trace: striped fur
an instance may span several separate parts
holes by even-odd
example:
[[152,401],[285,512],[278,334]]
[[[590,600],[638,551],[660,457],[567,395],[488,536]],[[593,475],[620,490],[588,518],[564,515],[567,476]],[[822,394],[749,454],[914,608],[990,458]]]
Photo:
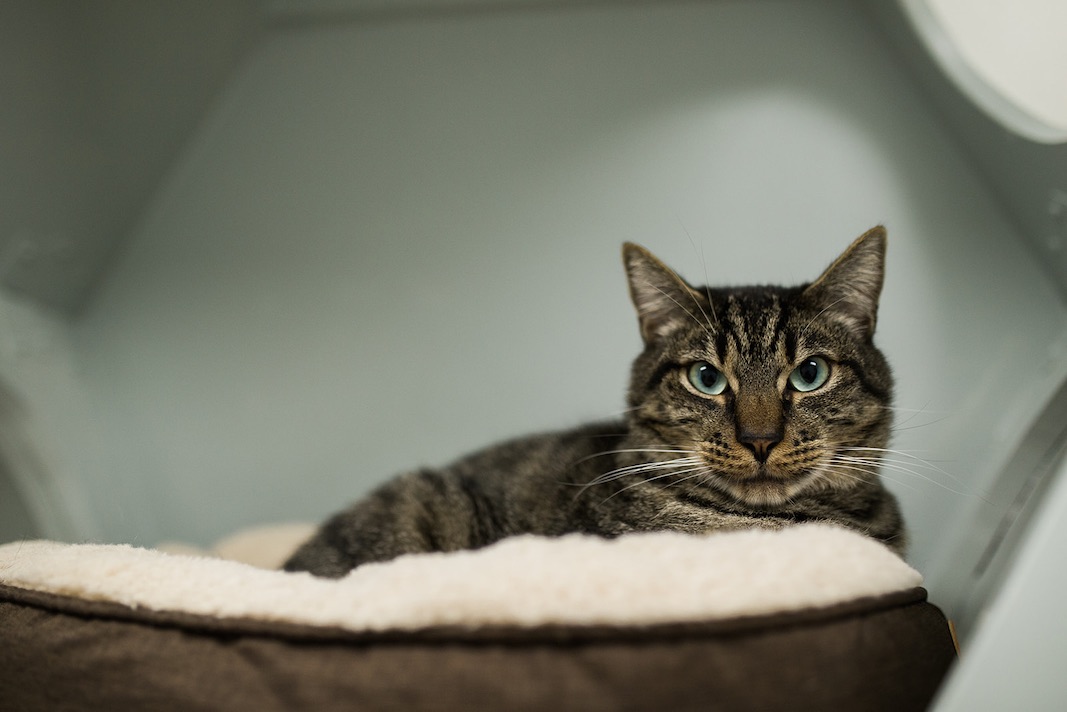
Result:
[[[645,347],[632,366],[627,420],[516,440],[486,449],[442,469],[414,472],[391,481],[329,520],[287,563],[285,568],[336,577],[366,562],[387,560],[406,553],[477,548],[511,535],[530,533],[551,536],[580,531],[610,537],[633,531],[672,530],[696,533],[750,527],[778,527],[800,521],[832,521],[863,532],[904,553],[904,529],[895,499],[883,486],[877,472],[891,429],[892,378],[885,359],[872,342],[882,282],[886,236],[880,226],[859,237],[815,282],[799,287],[694,288],[638,245],[624,246],[624,261]],[[705,393],[690,377],[694,364],[703,364],[726,379],[721,393]],[[827,366],[825,383],[808,392],[790,385],[794,370],[805,367],[799,382],[805,389],[815,356]]]

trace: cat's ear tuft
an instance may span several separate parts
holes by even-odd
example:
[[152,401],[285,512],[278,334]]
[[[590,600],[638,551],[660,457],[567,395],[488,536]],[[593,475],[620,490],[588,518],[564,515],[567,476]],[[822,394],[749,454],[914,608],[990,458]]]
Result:
[[625,243],[623,247],[623,259],[627,274],[631,298],[638,314],[642,336],[646,343],[651,343],[675,331],[704,312],[699,294],[680,277],[645,248],[632,243]]
[[887,235],[884,227],[878,225],[860,236],[832,263],[816,281],[806,288],[804,295],[815,301],[815,306],[824,317],[837,320],[863,339],[871,340],[876,326],[878,303],[883,284]]

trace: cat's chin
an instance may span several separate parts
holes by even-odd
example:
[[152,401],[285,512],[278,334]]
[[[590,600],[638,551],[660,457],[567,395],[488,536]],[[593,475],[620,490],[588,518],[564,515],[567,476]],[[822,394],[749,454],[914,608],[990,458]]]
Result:
[[783,505],[791,499],[785,488],[780,483],[761,482],[749,483],[745,485],[731,487],[730,495],[747,505],[763,508]]
[[720,487],[737,500],[750,506],[764,508],[784,505],[804,489],[808,478],[804,477],[785,477],[766,474],[761,472],[747,477],[720,482]]

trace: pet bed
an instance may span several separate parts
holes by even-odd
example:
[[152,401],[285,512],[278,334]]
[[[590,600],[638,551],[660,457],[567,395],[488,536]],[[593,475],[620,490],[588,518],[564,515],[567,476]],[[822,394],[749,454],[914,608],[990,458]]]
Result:
[[142,709],[162,710],[417,709],[572,710],[918,710],[927,707],[955,654],[947,622],[926,597],[919,574],[879,543],[840,528],[808,523],[778,531],[743,531],[698,537],[670,533],[632,534],[611,541],[577,535],[554,539],[518,537],[478,551],[419,555],[362,567],[343,579],[327,580],[226,560],[113,545],[76,545],[39,541],[0,546],[0,708],[7,710]]

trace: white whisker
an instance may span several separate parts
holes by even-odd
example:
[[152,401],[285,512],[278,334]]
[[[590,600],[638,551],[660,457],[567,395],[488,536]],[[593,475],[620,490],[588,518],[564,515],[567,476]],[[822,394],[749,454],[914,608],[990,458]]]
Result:
[[649,472],[666,471],[665,474],[645,479],[655,479],[673,474],[683,468],[689,468],[700,463],[702,459],[691,456],[664,461],[643,462],[618,468],[599,475],[585,484],[571,483],[581,488],[576,494],[575,499],[581,496],[590,488],[620,479]]
[[701,311],[708,323],[713,329],[718,319],[712,298],[710,292],[710,280],[708,276],[705,253],[702,244],[698,247],[691,234],[679,217],[675,216],[694,249],[699,255],[704,273],[704,292],[707,299],[714,318],[714,323],[707,315],[701,307]]
[[[826,463],[825,467],[828,471],[832,471],[836,475],[850,479],[855,482],[866,483],[872,479],[879,476],[877,469],[872,470],[867,467],[847,464],[835,461],[835,462]],[[890,477],[882,473],[881,477],[886,480],[890,481],[909,490],[916,491],[916,487],[896,478]],[[867,479],[851,473],[861,473],[868,476]]]
[[684,469],[680,471],[673,471],[640,480],[640,481],[630,484],[618,490],[601,501],[608,501],[623,492],[633,488],[650,482],[668,477],[672,477],[680,475],[685,475],[691,472],[698,472],[705,471],[707,467],[701,466],[688,469]]
[[[891,429],[892,432],[903,432],[920,428],[932,426],[947,419],[951,416],[943,416],[945,417],[935,419],[930,421],[906,427],[894,426]],[[914,416],[904,419],[903,423],[909,422]]]
[[699,477],[704,477],[703,483],[707,483],[716,472],[709,467],[705,466],[700,468],[694,468],[695,470],[694,474],[688,474],[667,486],[674,486],[686,481]]
[[575,465],[583,463],[596,458],[611,455],[631,453],[683,453],[693,455],[699,454],[697,450],[674,448],[624,448],[620,449],[608,450],[589,455],[578,460],[573,463]]
[[874,406],[885,410],[890,410],[898,412],[919,413],[953,414],[953,411],[945,410],[931,410],[925,406],[921,408],[911,408],[889,405],[876,405]]
[[[966,497],[976,497],[982,501],[987,501],[983,497],[951,487],[935,478],[916,469],[916,467],[926,468],[932,472],[942,474],[961,485],[959,478],[927,461],[905,452],[880,448],[840,448],[840,450],[858,452],[869,451],[876,453],[870,457],[860,457],[838,453],[831,459],[831,464],[841,467],[848,467],[875,474],[880,471],[882,478],[906,487],[900,477],[891,477],[888,472],[905,474],[936,486],[951,493]],[[883,457],[880,453],[890,453],[910,458],[906,461]]]
[[700,458],[691,457],[689,458],[678,458],[673,460],[642,463],[621,467],[598,476],[589,482],[589,485],[599,484],[640,472],[686,466],[698,463]]
[[949,478],[957,482],[962,483],[960,479],[951,473],[939,467],[929,460],[905,451],[892,449],[872,447],[840,447],[836,449],[840,452],[857,453],[867,452],[870,453],[880,453],[899,456],[899,457],[906,458],[908,462],[914,462],[916,466],[920,466],[932,470]]

